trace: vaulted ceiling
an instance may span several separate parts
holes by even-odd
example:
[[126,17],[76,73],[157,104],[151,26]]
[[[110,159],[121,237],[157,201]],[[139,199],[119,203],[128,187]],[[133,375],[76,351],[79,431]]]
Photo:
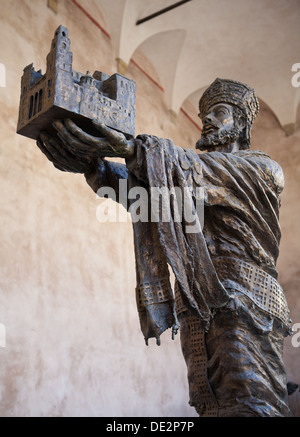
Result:
[[[297,107],[300,100],[300,87],[293,87],[291,79],[295,73],[291,71],[294,64],[300,62],[300,0],[193,0],[182,2],[175,0],[94,0],[104,19],[105,25],[110,35],[118,57],[128,64],[136,50],[142,51],[152,64],[166,93],[167,103],[170,109],[177,112],[186,98],[197,107],[197,102],[204,89],[217,77],[235,79],[246,83],[255,88],[257,94],[273,111],[282,125],[295,122]],[[176,4],[175,8],[137,25],[138,20]]]

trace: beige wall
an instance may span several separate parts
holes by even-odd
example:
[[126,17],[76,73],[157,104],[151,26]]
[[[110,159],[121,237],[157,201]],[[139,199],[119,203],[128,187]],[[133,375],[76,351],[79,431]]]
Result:
[[[32,62],[45,73],[45,61],[54,31],[60,23],[68,27],[74,59],[74,68],[80,72],[100,70],[112,75],[117,69],[114,48],[109,39],[69,0],[60,0],[58,15],[47,8],[45,0],[1,0],[0,61],[6,66],[6,88],[0,88],[0,111],[1,183],[0,322],[6,326],[6,348],[0,348],[0,416],[194,416],[194,410],[188,406],[188,392],[185,367],[178,338],[172,343],[169,331],[163,335],[161,348],[151,340],[146,348],[140,329],[135,304],[135,272],[131,224],[127,223],[98,223],[95,213],[100,201],[86,184],[83,176],[59,172],[43,156],[33,141],[15,134],[19,101],[20,81],[23,68]],[[300,175],[299,132],[287,138],[269,110],[265,108],[259,117],[253,136],[253,146],[266,151],[284,167],[286,180],[281,217],[283,236],[279,266],[281,282],[285,288],[295,323],[300,321],[300,301],[298,295],[300,275],[298,260],[300,256],[298,223]],[[131,63],[127,75],[137,81],[137,103],[136,134],[149,133],[173,139],[176,145],[193,146],[200,132],[181,111],[176,117],[168,111],[163,92]],[[286,340],[285,355],[289,379],[299,383],[299,348],[292,347],[291,339]],[[155,75],[142,53],[136,52],[134,58],[147,71]],[[96,9],[93,17],[103,26],[102,14]],[[293,412],[300,403],[298,394],[293,394]],[[184,107],[188,113],[193,109],[187,101]],[[87,0],[81,3],[87,7],[95,2]]]

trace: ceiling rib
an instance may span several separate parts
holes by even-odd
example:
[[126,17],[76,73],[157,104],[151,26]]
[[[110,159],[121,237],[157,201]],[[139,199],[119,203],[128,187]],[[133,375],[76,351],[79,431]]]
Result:
[[172,5],[154,13],[141,19],[136,22],[136,25],[139,25],[154,18],[167,12],[184,4],[192,0],[183,0],[178,2],[177,2]]

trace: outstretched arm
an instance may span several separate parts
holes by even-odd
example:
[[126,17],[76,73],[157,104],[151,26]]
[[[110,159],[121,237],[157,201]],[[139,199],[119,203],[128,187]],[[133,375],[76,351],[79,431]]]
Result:
[[85,132],[73,122],[68,119],[64,121],[55,120],[54,125],[58,136],[67,149],[78,158],[83,157],[99,158],[97,157],[113,157],[128,158],[135,154],[134,140],[127,140],[125,136],[122,133],[110,128],[103,124],[96,121],[92,121],[94,126],[102,136],[98,137],[92,136]]
[[57,136],[52,136],[47,133],[41,133],[40,137],[37,142],[39,148],[53,164],[57,168],[62,171],[67,171],[77,173],[83,173],[88,183],[96,193],[101,186],[110,186],[118,193],[120,179],[127,179],[128,175],[126,165],[104,160],[104,157],[118,157],[127,158],[133,156],[135,152],[134,144],[134,140],[127,140],[124,135],[97,122],[93,122],[94,126],[100,131],[101,137],[92,136],[86,133],[70,120],[60,121],[56,120],[53,125],[57,132]]
[[113,188],[116,194],[116,200],[119,201],[119,183],[120,179],[128,179],[128,172],[127,167],[123,164],[115,162],[108,161],[104,159],[99,158],[84,174],[88,185],[92,188],[95,193],[102,187],[107,186]]

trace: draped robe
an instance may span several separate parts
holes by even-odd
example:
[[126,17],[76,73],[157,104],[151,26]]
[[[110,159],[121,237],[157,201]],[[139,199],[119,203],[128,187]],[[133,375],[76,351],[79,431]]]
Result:
[[[146,341],[153,336],[160,343],[160,335],[170,327],[176,333],[180,324],[182,351],[187,363],[191,405],[195,406],[200,415],[288,416],[286,378],[282,357],[282,338],[292,332],[286,299],[277,279],[276,261],[278,257],[281,234],[279,220],[280,195],[284,185],[284,178],[280,166],[264,153],[259,151],[243,150],[233,153],[211,152],[198,154],[192,150],[177,147],[169,140],[141,134],[135,139],[136,153],[127,162],[129,189],[140,185],[147,190],[151,206],[151,188],[172,190],[177,187],[190,193],[188,201],[196,216],[197,187],[204,190],[204,225],[195,232],[187,232],[185,220],[176,221],[171,209],[175,197],[170,196],[170,220],[138,221],[133,223],[137,279],[136,296],[141,328]],[[170,283],[169,265],[175,276],[175,295]],[[112,172],[114,164],[107,164]]]
[[[216,262],[221,257],[229,257],[257,265],[275,280],[278,276],[276,266],[281,235],[279,221],[280,194],[285,184],[281,167],[264,153],[259,151],[245,150],[232,153],[213,152],[198,154],[192,150],[177,147],[169,140],[143,135],[136,138],[136,156],[127,162],[129,173],[129,187],[140,185],[147,187],[166,188],[170,191],[175,187],[188,188],[191,193],[191,202],[194,206],[197,187],[203,187],[205,208],[203,229],[195,233],[186,233],[184,223],[175,221],[171,215],[170,220],[166,221],[133,223],[135,244],[137,280],[137,298],[141,319],[142,330],[145,338],[154,337],[158,338],[163,331],[177,322],[167,266],[170,265],[174,273],[183,302],[195,316],[200,318],[204,331],[209,328],[213,310],[225,306],[230,300],[227,281],[231,281],[230,288],[238,288],[248,294],[245,285],[235,274],[233,278],[227,278],[226,288],[218,276]],[[289,330],[289,319],[287,305],[282,294],[281,309],[277,315],[283,325]],[[155,302],[149,303],[144,294],[152,296]],[[159,300],[157,288],[164,297],[165,301]],[[268,311],[261,302],[260,307]],[[164,316],[160,317],[160,311]]]

